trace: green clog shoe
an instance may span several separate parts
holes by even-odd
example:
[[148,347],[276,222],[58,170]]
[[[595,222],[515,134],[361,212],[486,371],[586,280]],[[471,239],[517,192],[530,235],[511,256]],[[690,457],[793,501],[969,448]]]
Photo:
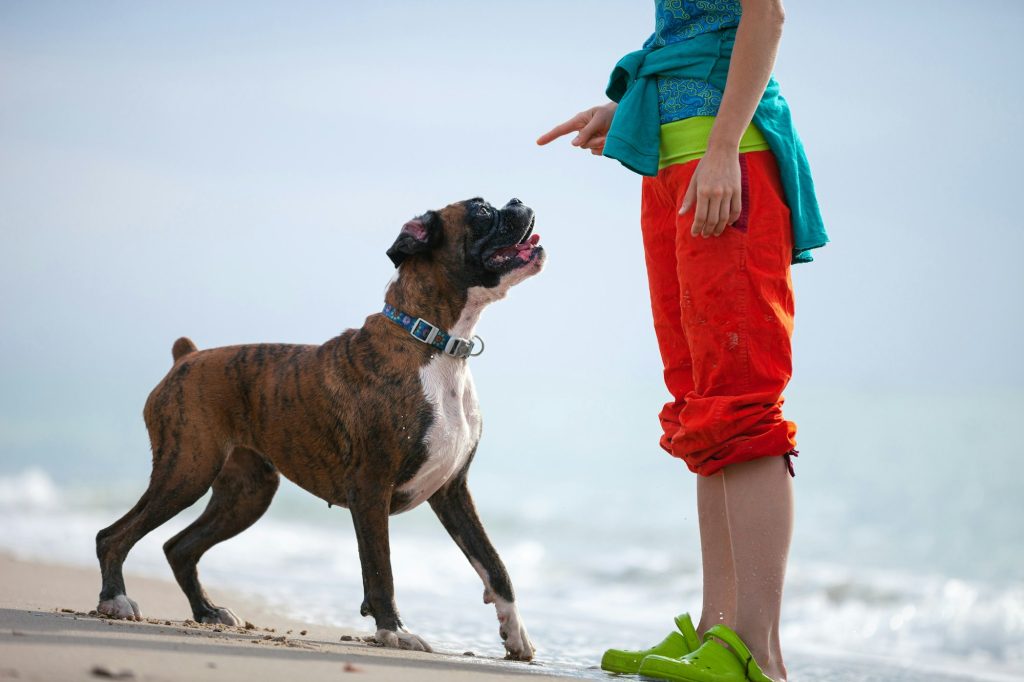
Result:
[[674,618],[678,630],[672,632],[660,643],[646,650],[634,651],[611,649],[607,650],[602,657],[601,668],[608,672],[630,674],[636,674],[640,667],[641,661],[650,656],[661,656],[673,658],[679,658],[695,650],[701,645],[689,614],[684,613]]
[[[642,660],[638,672],[643,677],[680,682],[775,682],[762,672],[747,647],[733,630],[723,625],[716,625],[705,634],[704,643],[696,650],[681,657],[672,657],[661,655],[650,655]],[[727,647],[715,640],[726,642]]]

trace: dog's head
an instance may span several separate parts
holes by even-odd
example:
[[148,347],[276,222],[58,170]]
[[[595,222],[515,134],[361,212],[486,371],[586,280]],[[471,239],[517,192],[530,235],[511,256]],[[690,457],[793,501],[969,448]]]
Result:
[[514,197],[500,210],[478,197],[452,204],[442,209],[428,212],[406,223],[394,243],[386,252],[397,267],[404,268],[415,262],[428,264],[441,269],[446,277],[466,290],[473,287],[492,289],[499,297],[511,286],[539,272],[543,266],[545,253],[533,231],[535,219],[534,211]]

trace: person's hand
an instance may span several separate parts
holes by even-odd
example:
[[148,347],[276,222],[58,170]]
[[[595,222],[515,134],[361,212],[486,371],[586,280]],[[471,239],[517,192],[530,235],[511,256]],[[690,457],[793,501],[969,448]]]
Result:
[[598,155],[602,154],[607,133],[610,127],[618,103],[610,102],[609,103],[592,107],[575,115],[575,116],[540,136],[537,140],[537,145],[544,145],[569,133],[579,131],[571,143],[579,148],[590,150],[592,154]]
[[680,216],[692,209],[696,209],[691,230],[692,237],[700,235],[705,238],[722,235],[727,225],[731,225],[740,217],[742,206],[741,176],[738,153],[725,151],[712,151],[710,148],[695,170],[679,210]]

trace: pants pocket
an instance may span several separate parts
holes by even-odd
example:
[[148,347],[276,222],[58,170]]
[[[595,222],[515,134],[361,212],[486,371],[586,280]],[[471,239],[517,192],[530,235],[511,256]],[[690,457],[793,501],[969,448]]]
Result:
[[741,212],[739,218],[729,226],[738,230],[745,232],[748,228],[750,209],[750,187],[748,162],[745,154],[740,154],[739,159],[741,178]]

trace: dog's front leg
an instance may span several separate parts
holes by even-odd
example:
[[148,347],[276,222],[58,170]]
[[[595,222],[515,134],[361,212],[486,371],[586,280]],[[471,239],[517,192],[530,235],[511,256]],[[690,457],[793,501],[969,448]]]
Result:
[[356,534],[364,587],[364,598],[361,608],[362,616],[372,615],[375,620],[377,641],[388,647],[430,652],[431,648],[428,643],[418,636],[407,631],[402,625],[394,599],[394,589],[389,540],[389,518],[390,494],[382,490],[359,489],[349,491],[348,500]]
[[535,651],[516,606],[513,588],[505,567],[485,532],[468,489],[464,472],[435,493],[429,500],[430,505],[446,529],[480,576],[484,585],[484,603],[495,603],[499,625],[499,634],[504,643],[508,658],[515,660],[533,660]]

